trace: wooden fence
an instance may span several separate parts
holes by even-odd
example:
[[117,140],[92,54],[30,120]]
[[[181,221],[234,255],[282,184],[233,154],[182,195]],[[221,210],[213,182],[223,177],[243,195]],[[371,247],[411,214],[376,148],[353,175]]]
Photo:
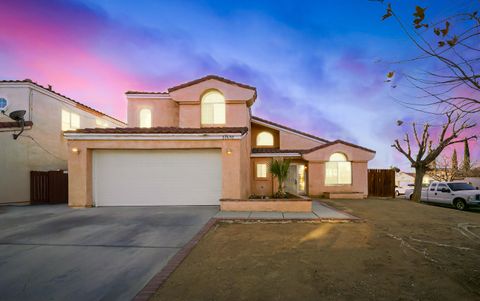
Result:
[[368,169],[368,195],[374,197],[395,197],[395,171],[392,169]]
[[68,203],[68,174],[63,171],[30,171],[30,200],[32,204],[47,204]]

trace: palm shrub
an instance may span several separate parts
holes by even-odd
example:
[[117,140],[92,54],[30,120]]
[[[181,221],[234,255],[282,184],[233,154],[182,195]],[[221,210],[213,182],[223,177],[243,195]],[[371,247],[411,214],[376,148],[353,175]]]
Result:
[[290,160],[284,160],[286,159],[279,160],[273,159],[270,164],[269,166],[269,170],[272,175],[278,179],[278,194],[281,196],[285,196],[284,187],[284,183],[286,178],[287,178],[289,166],[290,166]]

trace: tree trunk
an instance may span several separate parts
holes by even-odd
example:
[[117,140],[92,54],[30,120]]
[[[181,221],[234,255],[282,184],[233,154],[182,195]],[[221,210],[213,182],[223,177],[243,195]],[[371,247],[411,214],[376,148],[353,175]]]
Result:
[[414,186],[414,191],[411,200],[416,202],[420,202],[421,198],[421,194],[423,181],[423,178],[426,172],[424,168],[422,167],[416,167],[416,172]]

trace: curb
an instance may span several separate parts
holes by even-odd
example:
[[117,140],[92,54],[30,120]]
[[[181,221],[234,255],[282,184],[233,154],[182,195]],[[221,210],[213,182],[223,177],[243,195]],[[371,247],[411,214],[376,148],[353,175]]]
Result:
[[316,201],[318,202],[324,206],[330,209],[339,213],[344,214],[350,217],[350,219],[346,219],[347,220],[351,220],[351,219],[358,220],[362,219],[358,217],[351,214],[338,209],[331,206],[322,201]]
[[151,298],[156,292],[165,282],[168,278],[176,269],[183,261],[189,254],[195,246],[202,238],[217,222],[216,218],[211,218],[190,241],[186,244],[170,259],[165,267],[152,278],[149,281],[142,290],[139,291],[133,300],[136,301],[145,301]]

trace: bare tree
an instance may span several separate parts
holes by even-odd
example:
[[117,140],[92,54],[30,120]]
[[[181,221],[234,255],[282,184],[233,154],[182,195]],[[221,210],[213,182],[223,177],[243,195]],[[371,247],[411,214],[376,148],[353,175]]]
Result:
[[[423,125],[422,131],[420,134],[415,123],[412,124],[413,136],[416,148],[412,143],[409,133],[406,133],[402,144],[397,138],[392,146],[407,158],[416,172],[415,179],[414,193],[411,200],[420,201],[423,177],[430,168],[430,166],[447,146],[477,138],[475,135],[459,138],[465,130],[472,128],[477,125],[471,122],[468,118],[465,118],[465,114],[450,112],[445,113],[446,120],[442,127],[436,142],[434,143],[430,133],[431,125],[427,123]],[[416,154],[412,151],[413,147],[415,147]]]
[[[387,73],[387,82],[391,82],[394,89],[404,79],[409,85],[421,91],[421,95],[418,95],[416,101],[399,101],[408,106],[417,110],[441,115],[450,111],[474,114],[480,112],[480,74],[479,70],[480,62],[480,17],[478,13],[480,6],[480,1],[469,1],[465,7],[456,2],[451,4],[461,8],[460,12],[452,13],[437,20],[429,20],[426,8],[416,6],[411,22],[404,22],[388,2],[386,12],[382,20],[393,18],[397,21],[401,29],[409,39],[421,52],[418,56],[395,62],[392,64],[403,64],[415,63],[415,68],[407,68],[409,72],[403,72],[399,70],[393,70]],[[418,65],[429,69],[427,70],[416,70]],[[419,61],[428,61],[428,64],[419,64]],[[375,0],[383,4],[384,0]],[[399,65],[397,69],[402,69]],[[398,76],[398,80],[393,79]]]
[[453,161],[451,157],[446,155],[441,155],[437,161],[434,167],[430,168],[426,173],[436,181],[451,181],[462,176],[458,168],[455,168]]

